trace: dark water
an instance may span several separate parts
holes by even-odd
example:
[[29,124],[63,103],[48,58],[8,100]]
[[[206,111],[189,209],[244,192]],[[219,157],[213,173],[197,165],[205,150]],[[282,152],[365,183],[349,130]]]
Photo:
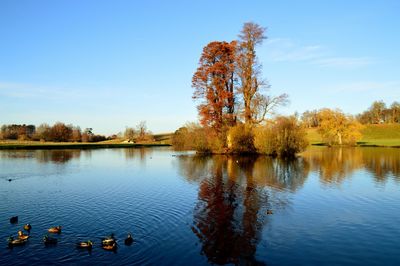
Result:
[[[236,157],[220,156],[204,157],[177,153],[165,148],[147,149],[31,151],[0,151],[0,265],[84,264],[147,265],[197,265],[220,264],[261,265],[400,265],[400,149],[360,148],[340,149],[313,147],[296,160],[290,162],[266,157]],[[32,223],[31,238],[25,246],[8,249],[6,239],[11,234],[15,235],[25,223]],[[41,240],[47,229],[56,225],[64,226],[56,247],[45,247]],[[117,253],[101,250],[100,238],[112,233],[120,240]],[[91,252],[76,250],[76,241],[89,239],[96,244]],[[125,246],[122,239],[131,231],[136,241],[132,246]],[[19,222],[16,226],[9,223],[9,217],[19,215]],[[274,214],[266,214],[269,209]]]

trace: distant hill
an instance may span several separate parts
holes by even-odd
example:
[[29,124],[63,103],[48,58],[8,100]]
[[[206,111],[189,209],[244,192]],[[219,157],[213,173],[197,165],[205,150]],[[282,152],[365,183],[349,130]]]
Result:
[[[363,137],[358,143],[360,145],[367,145],[390,146],[400,146],[400,124],[381,124],[377,125],[373,124],[374,125],[366,125],[362,131]],[[323,143],[321,136],[317,133],[317,128],[311,128],[306,130],[308,139],[311,144],[316,144]]]
[[391,146],[400,146],[400,124],[382,124],[378,125],[367,125],[362,131],[363,137],[360,142],[360,144],[374,145]]

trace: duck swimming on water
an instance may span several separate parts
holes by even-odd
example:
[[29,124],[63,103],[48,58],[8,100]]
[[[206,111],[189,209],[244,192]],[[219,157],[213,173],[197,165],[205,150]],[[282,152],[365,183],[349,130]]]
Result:
[[15,224],[18,223],[18,216],[14,216],[10,218],[10,222],[11,224]]
[[115,251],[117,249],[117,245],[116,242],[111,243],[113,244],[104,245],[103,243],[102,248],[106,250]]
[[113,233],[109,236],[106,236],[108,237],[102,239],[102,245],[111,245],[116,242],[116,240]]
[[20,229],[18,232],[18,238],[21,240],[27,240],[30,236],[29,235],[25,235]]
[[89,240],[85,242],[81,242],[77,243],[77,248],[84,249],[92,249],[93,243]]
[[131,245],[133,242],[133,238],[131,234],[132,233],[128,233],[127,238],[125,240],[125,245]]
[[14,239],[13,235],[12,237],[11,235],[8,239],[8,246],[11,247],[24,245],[27,241],[25,238],[25,240],[23,239]]
[[107,237],[102,239],[102,248],[106,250],[116,251],[115,250],[117,249],[117,245],[116,240],[113,233],[111,235]]
[[61,228],[63,227],[59,226],[55,226],[57,227],[52,227],[48,229],[48,232],[51,233],[55,233],[60,234],[61,232]]
[[43,238],[43,241],[45,245],[53,245],[57,244],[58,240],[58,239],[50,237],[47,235],[46,234]]
[[28,231],[28,233],[31,229],[33,227],[29,224],[25,224],[24,226],[24,230]]

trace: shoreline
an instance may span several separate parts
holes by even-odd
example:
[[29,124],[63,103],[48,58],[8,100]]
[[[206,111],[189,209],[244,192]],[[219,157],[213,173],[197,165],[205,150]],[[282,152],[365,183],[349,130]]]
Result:
[[58,143],[45,144],[47,143],[39,144],[20,144],[16,143],[8,144],[0,143],[0,150],[41,150],[41,149],[45,150],[66,149],[91,149],[114,148],[133,148],[156,147],[167,147],[171,146],[170,144],[156,143],[143,144],[129,143],[70,143],[72,144],[64,143],[56,144]]
[[366,144],[348,145],[330,145],[323,143],[313,143],[308,146],[314,146],[331,147],[367,147],[385,148],[400,148],[400,145],[388,145],[370,144]]
[[[96,149],[109,148],[113,149],[118,148],[134,148],[157,147],[171,147],[174,145],[167,143],[100,143],[76,143],[60,142],[62,143],[52,142],[48,143],[44,142],[20,142],[22,143],[14,142],[0,142],[0,150],[38,150],[42,149],[44,150],[67,149]],[[388,145],[384,145],[376,143],[366,143],[361,142],[355,145],[334,145],[330,146],[325,143],[319,142],[309,143],[309,146],[334,147],[365,147],[388,148],[400,148],[400,144]],[[203,153],[206,154],[234,154],[238,155],[238,153]]]

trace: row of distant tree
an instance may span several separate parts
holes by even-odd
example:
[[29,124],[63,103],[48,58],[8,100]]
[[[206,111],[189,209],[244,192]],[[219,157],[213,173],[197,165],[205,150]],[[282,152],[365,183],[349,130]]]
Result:
[[17,124],[7,125],[2,125],[0,133],[0,139],[19,140],[53,141],[56,142],[97,142],[107,140],[113,137],[108,138],[102,135],[97,135],[92,132],[92,128],[86,128],[83,132],[79,126],[67,125],[61,122],[57,122],[52,126],[44,123],[37,127],[34,125]]
[[147,129],[147,126],[145,121],[141,121],[137,126],[136,124],[136,128],[130,127],[125,128],[124,137],[125,139],[131,142],[143,142],[154,141],[153,137],[152,132]]
[[358,121],[363,124],[371,124],[392,123],[400,123],[400,102],[394,101],[388,108],[383,101],[375,101],[369,108],[369,109],[358,115],[357,118]]
[[[375,101],[367,110],[359,114],[353,118],[362,124],[372,124],[395,123],[400,123],[400,103],[395,101],[388,108],[383,101]],[[313,110],[311,111],[306,111],[302,114],[301,119],[302,123],[308,128],[320,126],[320,116],[321,110]]]
[[61,122],[57,122],[52,126],[44,123],[37,127],[35,125],[17,124],[5,125],[1,126],[0,135],[0,139],[7,140],[25,140],[42,141],[65,142],[96,142],[119,138],[124,138],[133,142],[140,142],[153,141],[154,139],[151,132],[147,128],[145,121],[141,121],[135,128],[131,127],[127,127],[124,134],[120,133],[107,137],[103,135],[94,134],[92,128],[87,128],[82,131],[80,127],[69,124],[67,125]]

